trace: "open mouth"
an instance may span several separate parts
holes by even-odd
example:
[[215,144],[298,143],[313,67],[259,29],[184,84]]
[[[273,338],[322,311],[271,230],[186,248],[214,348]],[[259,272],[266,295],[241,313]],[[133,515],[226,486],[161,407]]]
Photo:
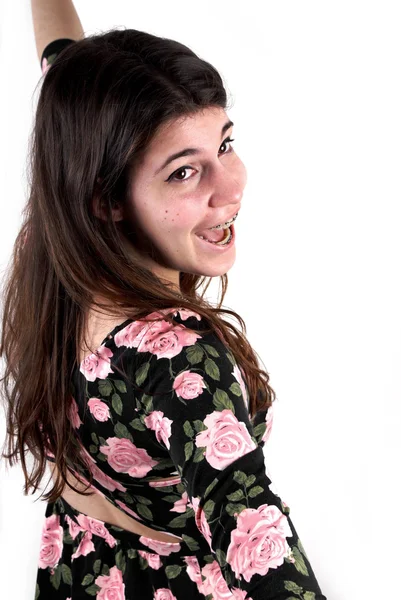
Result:
[[219,246],[226,246],[230,244],[232,240],[234,233],[233,224],[236,219],[238,215],[238,211],[232,218],[225,222],[217,225],[210,228],[206,228],[196,233],[199,238],[212,244]]
[[196,234],[197,237],[206,243],[217,248],[225,248],[232,245],[234,241],[235,237],[235,232],[233,222],[228,227],[224,228],[222,232],[218,230],[213,234],[223,238],[217,241],[212,239],[207,239],[204,235]]

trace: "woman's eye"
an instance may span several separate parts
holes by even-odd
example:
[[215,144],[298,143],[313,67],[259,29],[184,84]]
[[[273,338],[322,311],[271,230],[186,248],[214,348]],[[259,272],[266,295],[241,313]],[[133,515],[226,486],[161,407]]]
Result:
[[[177,175],[187,171],[188,170],[195,170],[191,167],[187,166],[183,166],[178,169],[171,174],[166,181],[166,182],[171,183],[173,180],[173,182],[177,182],[179,183],[188,181],[191,177],[185,178],[176,178]],[[228,137],[222,143],[220,147],[231,142],[235,141],[235,140]],[[227,154],[232,152],[234,147],[230,146],[228,147],[231,148],[227,151],[222,153],[223,154]]]

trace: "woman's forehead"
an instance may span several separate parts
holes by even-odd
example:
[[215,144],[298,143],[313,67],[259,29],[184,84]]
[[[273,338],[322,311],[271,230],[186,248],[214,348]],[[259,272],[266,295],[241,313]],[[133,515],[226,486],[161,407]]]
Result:
[[142,166],[150,170],[156,170],[162,163],[167,154],[171,154],[182,151],[188,146],[205,146],[208,142],[214,144],[214,139],[220,136],[222,126],[227,122],[228,118],[224,109],[214,107],[203,110],[199,113],[178,117],[164,124],[151,140],[144,154]]

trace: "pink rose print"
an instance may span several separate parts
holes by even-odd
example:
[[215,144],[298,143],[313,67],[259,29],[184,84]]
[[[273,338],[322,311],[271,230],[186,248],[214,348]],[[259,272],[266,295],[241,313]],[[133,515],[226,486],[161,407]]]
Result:
[[114,547],[117,543],[115,538],[113,537],[105,526],[104,522],[95,518],[85,515],[81,513],[76,517],[81,527],[85,530],[104,539],[110,547]]
[[212,537],[210,527],[205,514],[202,508],[199,509],[199,505],[200,499],[195,496],[189,504],[194,511],[195,515],[195,521],[196,525],[208,543],[211,549],[213,550],[212,545]]
[[247,596],[247,592],[244,590],[239,589],[241,588],[232,588],[231,591],[233,600],[252,600],[252,598]]
[[164,320],[152,322],[146,322],[155,316],[161,316],[157,313],[152,313],[142,320],[135,321],[121,330],[114,336],[114,340],[117,346],[137,347],[138,352],[149,352],[156,355],[158,359],[163,357],[172,358],[181,352],[184,346],[193,345],[201,335],[190,331],[181,325],[173,325]]
[[156,438],[158,442],[163,443],[169,450],[170,446],[169,438],[171,435],[171,425],[173,421],[167,417],[164,417],[164,413],[161,411],[152,411],[149,415],[144,418],[144,423],[149,429],[154,430],[156,434]]
[[222,470],[234,461],[257,448],[256,444],[252,439],[246,427],[245,423],[239,421],[230,409],[225,409],[222,411],[215,411],[207,416],[203,422],[207,429],[198,433],[195,439],[196,446],[201,447],[206,447],[205,458],[215,469]]
[[237,365],[235,365],[232,373],[237,380],[240,386],[245,405],[248,409],[248,394],[247,389],[244,382],[241,371]]
[[183,559],[187,565],[186,570],[189,577],[192,581],[196,583],[199,592],[205,595],[201,572],[200,566],[197,557],[192,555],[193,556],[184,556]]
[[248,583],[255,573],[264,575],[271,569],[282,565],[285,557],[291,558],[291,550],[285,537],[292,537],[292,532],[286,517],[275,505],[263,504],[256,509],[252,508],[243,509],[237,517],[237,528],[231,532],[231,538],[227,553],[227,559],[237,578],[241,575]]
[[51,65],[51,63],[48,63],[48,61],[46,57],[44,57],[42,61],[42,75],[45,75],[50,67]]
[[69,528],[69,532],[72,538],[75,539],[79,533],[79,532],[84,530],[81,526],[74,521],[69,515],[65,515],[65,519],[68,524]]
[[88,402],[88,406],[92,415],[93,415],[95,419],[102,422],[107,421],[110,417],[110,413],[109,408],[106,403],[97,398],[91,397]]
[[215,560],[211,563],[207,563],[202,569],[201,573],[206,578],[203,585],[204,593],[205,595],[212,594],[213,600],[221,600],[232,599],[232,593],[228,587],[227,583],[223,576],[218,562]]
[[190,346],[196,343],[196,339],[201,338],[201,335],[188,330],[182,325],[171,325],[165,321],[165,327],[159,329],[158,335],[148,335],[143,340],[143,345],[139,346],[137,351],[147,351],[156,355],[158,359],[165,357],[166,358],[171,358],[179,354],[185,346]]
[[173,508],[170,509],[170,511],[175,512],[184,513],[186,510],[188,502],[188,495],[186,491],[184,491],[181,498],[175,502]]
[[82,423],[82,420],[80,419],[78,406],[74,398],[71,395],[70,413],[69,417],[73,427],[75,428],[79,428]]
[[71,561],[81,556],[86,556],[91,552],[96,551],[92,539],[92,532],[86,531],[83,536],[78,546],[76,551],[71,555]]
[[105,488],[111,491],[118,490],[124,492],[128,489],[120,483],[116,481],[103,472],[96,464],[92,464],[90,468],[94,478],[97,482]]
[[210,527],[203,510],[202,508],[200,516],[200,520],[196,523],[201,532],[208,543],[211,549],[212,549],[212,537]]
[[203,377],[199,374],[187,370],[180,373],[175,379],[173,384],[173,388],[178,396],[183,398],[187,400],[195,398],[202,394],[203,390],[206,386]]
[[135,518],[142,521],[143,520],[136,512],[129,508],[126,504],[119,500],[116,500],[116,503],[126,512]]
[[179,551],[182,545],[178,542],[166,542],[149,538],[145,536],[140,536],[139,541],[153,550],[158,554],[165,556],[170,555],[171,553]]
[[95,580],[95,584],[99,586],[101,589],[96,595],[97,600],[125,600],[125,584],[123,583],[122,572],[114,565],[110,570],[109,575],[100,575]]
[[94,478],[97,482],[105,488],[111,491],[118,490],[124,492],[128,489],[120,483],[116,481],[103,472],[96,464],[92,464],[90,468]]
[[[114,337],[114,342],[117,347],[125,346],[130,348],[138,346],[140,342],[142,337],[148,329],[149,325],[146,321],[146,317],[141,320],[137,320],[130,323],[124,328],[117,332]],[[161,316],[156,313],[150,313],[155,316]]]
[[93,353],[86,357],[85,357],[80,366],[80,371],[88,381],[95,381],[97,378],[102,379],[106,379],[109,374],[114,372],[110,366],[110,360],[114,353],[110,349],[103,345],[101,345],[96,351],[96,353]]
[[154,600],[177,600],[176,596],[174,596],[170,589],[166,588],[160,588],[155,591],[154,596]]
[[198,497],[193,497],[191,502],[191,500],[190,499],[188,503],[190,507],[194,510],[195,516],[196,518],[199,506],[200,498]]
[[62,554],[63,544],[63,529],[60,523],[60,519],[58,515],[52,515],[45,519],[42,530],[41,541],[39,556],[39,568],[45,569],[48,567],[52,568],[56,567]]
[[181,478],[178,474],[175,478],[171,477],[170,479],[149,480],[148,483],[150,487],[164,487],[166,486],[179,484],[181,482]]
[[260,441],[264,441],[265,442],[269,439],[272,428],[273,422],[273,405],[271,405],[268,409],[267,411],[265,420],[266,424],[266,429]]
[[138,552],[143,558],[147,560],[150,567],[156,570],[158,570],[162,565],[161,559],[159,555],[154,553],[149,553],[145,551],[141,550],[138,550]]
[[145,449],[136,447],[129,439],[123,438],[111,437],[106,440],[108,445],[100,446],[100,449],[107,457],[108,462],[115,471],[127,473],[131,476],[136,477],[143,477],[159,462],[151,458]]
[[[99,483],[105,488],[111,491],[117,490],[124,492],[128,489],[120,483],[114,480],[102,471],[96,464],[95,460],[82,445],[81,448],[81,452],[84,459],[95,480]],[[90,490],[103,496],[105,496],[102,492],[92,485]],[[79,478],[84,481],[85,485],[88,483],[86,479],[80,475],[76,474],[77,478]]]

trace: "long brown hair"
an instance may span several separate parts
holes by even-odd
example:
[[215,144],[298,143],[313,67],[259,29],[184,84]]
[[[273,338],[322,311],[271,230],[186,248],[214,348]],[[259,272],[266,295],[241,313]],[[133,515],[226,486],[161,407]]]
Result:
[[[118,29],[88,37],[63,48],[42,81],[29,148],[29,196],[22,225],[15,241],[5,283],[0,354],[5,360],[5,373],[1,380],[6,409],[7,433],[2,455],[12,465],[20,458],[25,478],[24,493],[36,492],[45,473],[47,454],[52,453],[59,473],[55,485],[43,498],[55,502],[66,482],[67,470],[85,467],[69,416],[70,381],[79,356],[79,343],[84,332],[85,317],[95,298],[106,297],[107,303],[95,303],[100,310],[115,306],[115,313],[138,319],[156,310],[179,306],[199,313],[225,341],[245,377],[249,392],[251,416],[270,406],[276,397],[267,372],[259,367],[257,355],[247,340],[245,323],[237,313],[222,306],[227,287],[227,273],[220,277],[221,292],[217,308],[203,298],[212,278],[180,272],[181,298],[174,289],[128,255],[121,240],[121,229],[112,216],[112,208],[119,203],[127,203],[130,184],[149,142],[163,124],[172,119],[196,113],[208,107],[228,107],[227,95],[221,77],[215,68],[181,43],[132,29]],[[95,193],[103,201],[108,217],[104,220],[93,215],[92,202]],[[235,317],[241,325],[241,331],[223,318],[224,313]],[[32,452],[34,462],[28,474],[26,451]]]

